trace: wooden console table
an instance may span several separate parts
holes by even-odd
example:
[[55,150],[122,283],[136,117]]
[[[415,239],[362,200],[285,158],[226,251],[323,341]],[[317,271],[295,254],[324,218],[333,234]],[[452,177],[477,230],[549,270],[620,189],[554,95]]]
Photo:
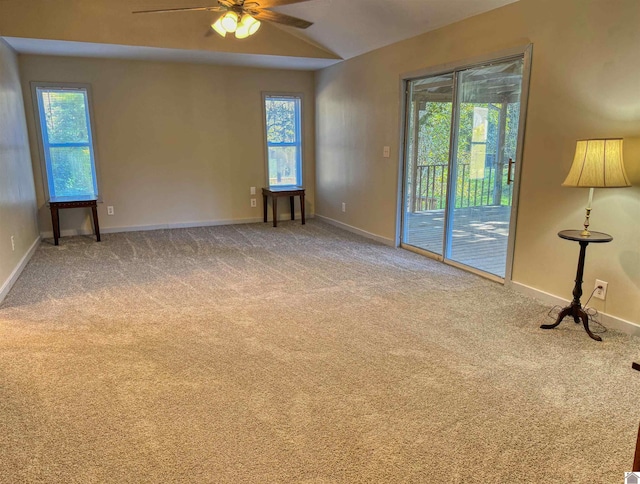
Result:
[[72,208],[81,208],[86,207],[91,208],[93,217],[93,222],[95,234],[98,242],[100,242],[100,235],[97,208],[97,199],[94,197],[54,197],[49,200],[49,205],[51,213],[52,223],[54,238],[54,245],[59,245],[60,232],[59,213],[59,209]]
[[280,197],[289,197],[290,199],[291,220],[295,220],[294,201],[295,196],[300,196],[301,214],[301,221],[303,226],[305,223],[305,189],[302,187],[270,187],[270,188],[262,188],[263,200],[264,222],[267,223],[267,202],[269,195],[272,199],[273,227],[277,227],[277,199]]

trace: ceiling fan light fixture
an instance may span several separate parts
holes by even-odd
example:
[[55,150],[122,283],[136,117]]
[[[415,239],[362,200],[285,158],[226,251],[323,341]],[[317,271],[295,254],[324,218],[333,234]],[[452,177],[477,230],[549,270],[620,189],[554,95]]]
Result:
[[211,28],[222,37],[226,37],[227,33],[222,24],[222,17],[220,17],[216,22],[211,25]]
[[248,36],[253,35],[258,30],[260,26],[260,22],[251,15],[245,13],[241,19],[241,25],[246,28],[248,32]]
[[250,15],[246,13],[243,14],[238,23],[235,31],[235,35],[237,39],[243,39],[248,37],[256,32],[260,26],[260,22]]
[[248,28],[254,23],[258,20],[255,19],[250,15],[246,13],[244,14],[243,14],[241,18],[240,23]]
[[253,19],[254,21],[249,27],[249,35],[252,35],[256,33],[260,27],[261,26],[261,22],[255,19]]
[[224,14],[221,18],[221,26],[225,29],[227,33],[234,33],[238,26],[238,13],[231,11]]
[[240,28],[237,38],[245,38],[254,34],[260,29],[261,21],[254,17],[262,18],[266,21],[302,29],[310,27],[314,23],[271,10],[274,7],[295,3],[304,2],[308,0],[217,0],[217,4],[206,6],[170,8],[137,11],[131,12],[135,14],[146,13],[150,14],[200,11],[215,12],[223,12],[220,16],[210,27],[223,38],[229,33],[234,33]]
[[240,24],[236,30],[235,35],[237,39],[242,39],[247,38],[250,34],[249,35],[249,30],[245,25],[241,24]]

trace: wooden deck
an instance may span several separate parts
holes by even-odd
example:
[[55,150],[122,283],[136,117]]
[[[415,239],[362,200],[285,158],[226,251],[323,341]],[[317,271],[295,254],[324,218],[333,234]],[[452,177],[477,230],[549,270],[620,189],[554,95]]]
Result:
[[[510,214],[511,206],[485,206],[456,209],[454,216],[452,251],[449,259],[501,277],[505,276]],[[406,214],[407,226],[403,243],[440,254],[443,250],[444,210],[432,210]]]

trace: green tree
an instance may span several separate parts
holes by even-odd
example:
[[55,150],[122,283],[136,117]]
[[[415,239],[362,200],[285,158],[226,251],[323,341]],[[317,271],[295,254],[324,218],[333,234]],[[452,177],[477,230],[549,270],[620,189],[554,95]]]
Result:
[[44,114],[50,167],[55,196],[66,196],[94,194],[93,172],[87,111],[86,94],[81,91],[41,90],[40,95],[41,108]]
[[277,98],[267,98],[265,102],[267,139],[268,146],[269,172],[270,184],[293,185],[298,184],[298,162],[300,155],[299,151],[300,141],[298,132],[299,99]]
[[87,123],[85,95],[84,92],[70,91],[47,91],[43,93],[43,107],[45,112],[47,124],[47,129],[49,137],[49,143],[89,143],[89,133]]
[[[502,204],[510,204],[511,188],[506,182],[506,169],[501,172],[498,164],[499,154],[500,118],[503,104],[497,103],[468,103],[460,104],[457,140],[458,144],[457,148],[456,207],[476,204],[493,203],[494,177],[498,177],[502,186]],[[417,133],[411,125],[408,137],[408,166],[412,174],[415,167],[417,178],[409,184],[415,183],[421,193],[417,194],[423,209],[428,208],[444,208],[447,183],[452,113],[452,102],[414,102],[411,107],[410,120],[416,119],[414,110],[419,108]],[[471,163],[474,108],[483,108],[488,110],[488,127],[486,144],[485,179],[470,179],[470,170],[466,167]],[[509,158],[515,159],[517,140],[519,113],[519,103],[508,103],[506,111],[507,115],[503,161],[506,163]],[[415,157],[413,152],[414,145],[418,149]]]

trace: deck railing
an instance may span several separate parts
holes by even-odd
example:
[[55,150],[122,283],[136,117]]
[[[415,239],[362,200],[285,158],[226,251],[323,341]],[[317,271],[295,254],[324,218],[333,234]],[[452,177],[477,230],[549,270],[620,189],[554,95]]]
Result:
[[[469,178],[470,170],[470,164],[458,164],[458,169],[456,187],[456,203],[455,208],[472,207],[492,205],[511,205],[512,197],[512,184],[507,184],[508,168],[506,164],[502,167],[502,173],[496,173],[496,167],[485,167],[484,178]],[[412,211],[440,210],[445,208],[447,187],[448,165],[440,164],[432,165],[419,165],[417,169]],[[500,178],[496,181],[496,174]]]

